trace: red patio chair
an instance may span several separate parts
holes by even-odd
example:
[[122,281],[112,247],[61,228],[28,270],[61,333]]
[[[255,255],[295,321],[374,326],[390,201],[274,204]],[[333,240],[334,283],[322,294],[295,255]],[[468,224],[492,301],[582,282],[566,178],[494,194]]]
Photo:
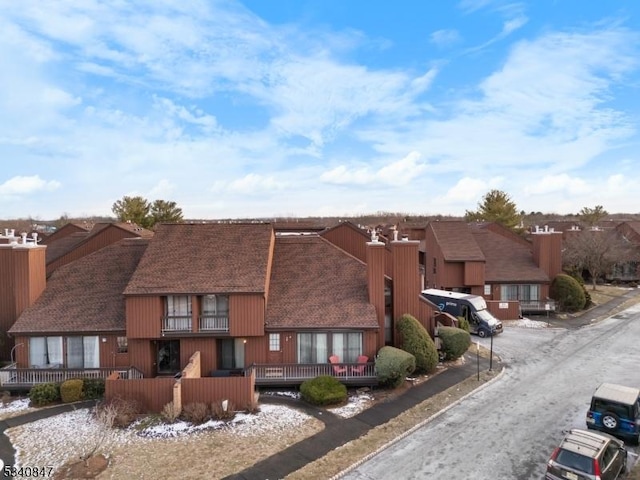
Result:
[[347,370],[347,367],[341,366],[339,365],[340,361],[338,356],[334,355],[333,355],[329,357],[329,362],[334,365],[333,366],[333,371],[335,375],[342,375],[346,374]]
[[353,366],[351,367],[351,371],[353,375],[363,375],[365,371],[366,365],[368,361],[368,356],[364,355],[360,355],[359,357],[358,355],[357,361],[358,365],[357,366]]

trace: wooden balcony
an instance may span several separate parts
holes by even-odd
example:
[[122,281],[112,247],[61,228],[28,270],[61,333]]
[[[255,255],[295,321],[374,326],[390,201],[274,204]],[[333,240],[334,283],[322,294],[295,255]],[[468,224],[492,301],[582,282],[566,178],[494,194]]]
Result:
[[283,386],[298,385],[309,379],[324,375],[334,376],[342,383],[349,386],[377,386],[377,377],[375,371],[375,363],[370,362],[366,363],[312,364],[253,364],[247,370],[252,369],[255,373],[255,386]]
[[22,390],[29,389],[34,385],[44,383],[60,383],[69,379],[78,378],[105,379],[114,372],[118,372],[121,378],[142,378],[142,373],[134,367],[117,367],[78,369],[52,368],[15,368],[15,364],[0,369],[0,385],[3,389],[10,390]]
[[228,334],[229,330],[229,319],[228,315],[212,315],[206,314],[198,317],[198,332],[194,331],[192,318],[190,315],[186,316],[168,316],[162,317],[162,334],[202,333],[221,333]]

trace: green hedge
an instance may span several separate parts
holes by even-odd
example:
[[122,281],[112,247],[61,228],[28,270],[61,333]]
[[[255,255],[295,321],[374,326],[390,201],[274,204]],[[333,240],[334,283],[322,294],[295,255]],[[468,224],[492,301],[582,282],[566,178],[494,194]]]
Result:
[[83,399],[83,380],[79,378],[69,379],[63,382],[60,386],[60,395],[62,402],[66,403],[70,403],[79,401]]
[[402,344],[401,348],[415,357],[415,369],[417,373],[426,373],[431,371],[438,365],[438,354],[437,349],[433,340],[425,329],[416,318],[408,314],[404,314],[398,321],[396,327],[401,336]]
[[569,275],[565,274],[558,274],[553,280],[550,287],[550,297],[557,301],[560,311],[576,312],[584,308],[586,304],[585,290],[576,279]]
[[441,341],[441,347],[445,360],[454,360],[462,356],[468,349],[471,344],[470,333],[460,328],[443,326],[438,328],[438,335]]
[[407,376],[414,372],[416,365],[416,360],[413,355],[403,350],[389,346],[385,346],[380,349],[375,361],[375,366],[379,385],[383,387],[395,388],[401,385],[405,380]]
[[339,380],[332,376],[327,375],[323,375],[304,381],[300,387],[300,391],[302,399],[312,404],[321,406],[339,404],[345,402],[348,397],[347,388]]
[[44,383],[35,385],[29,390],[29,398],[32,405],[37,407],[40,406],[44,406],[58,401],[61,399],[60,392],[60,388],[59,384],[53,383]]

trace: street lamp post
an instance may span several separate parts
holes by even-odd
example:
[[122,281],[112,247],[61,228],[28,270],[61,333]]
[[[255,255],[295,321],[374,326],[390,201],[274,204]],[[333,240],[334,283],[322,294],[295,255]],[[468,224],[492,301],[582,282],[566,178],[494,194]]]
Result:
[[477,380],[480,381],[480,371],[479,352],[479,341],[476,342],[477,364]]
[[17,347],[23,345],[23,343],[17,343],[19,344],[14,345],[11,350],[10,353],[11,364],[15,363],[14,362],[14,352]]

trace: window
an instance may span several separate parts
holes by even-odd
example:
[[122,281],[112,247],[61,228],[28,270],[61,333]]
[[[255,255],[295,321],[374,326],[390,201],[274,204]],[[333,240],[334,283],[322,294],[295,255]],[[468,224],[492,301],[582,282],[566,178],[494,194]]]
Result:
[[273,352],[278,351],[280,351],[280,334],[278,333],[270,333],[269,336],[269,351]]
[[332,333],[332,354],[336,355],[340,358],[342,362],[356,362],[358,357],[362,351],[362,334],[358,332],[354,332],[350,333]]
[[229,306],[229,301],[227,295],[206,295],[202,297],[202,315],[213,315],[228,316]]
[[55,337],[31,337],[29,341],[29,366],[37,368],[39,367],[56,366],[63,367],[63,357],[62,353],[63,349],[62,338],[60,335]]
[[191,316],[191,300],[190,296],[168,296],[166,300],[166,315],[169,317],[178,317]]
[[297,351],[298,363],[327,363],[330,354],[339,356],[341,362],[356,362],[358,356],[362,354],[363,336],[361,332],[345,332],[323,333],[299,333],[297,337]]
[[99,336],[75,336],[66,338],[66,368],[99,368]]
[[218,368],[224,370],[244,368],[244,346],[245,340],[237,338],[231,338],[227,339],[219,339],[217,343],[218,355]]
[[539,300],[539,292],[540,286],[537,284],[527,284],[521,285],[516,284],[512,285],[501,285],[501,300],[506,301],[510,300],[533,301]]
[[328,363],[327,333],[298,333],[297,351],[298,363],[305,363],[309,364],[318,363]]
[[157,353],[157,373],[163,375],[172,375],[178,373],[180,370],[180,340],[172,340],[164,341],[157,341],[158,352]]
[[127,353],[128,351],[128,341],[127,337],[122,336],[118,336],[117,339],[117,353]]
[[491,286],[490,284],[486,284],[485,286],[484,284],[484,295],[488,296],[491,295]]

